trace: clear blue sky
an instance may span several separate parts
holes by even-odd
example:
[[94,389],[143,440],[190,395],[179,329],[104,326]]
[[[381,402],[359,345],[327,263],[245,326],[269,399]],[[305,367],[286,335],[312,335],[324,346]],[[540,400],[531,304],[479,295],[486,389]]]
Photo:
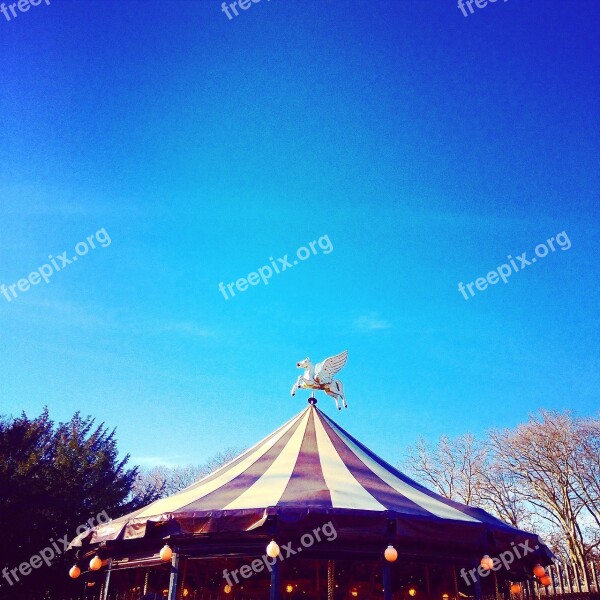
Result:
[[[318,405],[372,449],[395,463],[414,440],[517,424],[539,408],[574,409],[587,416],[600,407],[598,308],[599,304],[600,4],[595,0],[497,1],[464,18],[454,0],[385,1],[263,0],[229,21],[217,1],[51,0],[8,21],[0,14],[0,283],[12,284],[55,257],[103,227],[112,240],[10,301],[0,296],[0,413],[38,413],[46,404],[57,421],[79,410],[118,428],[119,446],[141,464],[200,462],[225,446],[249,446],[305,407],[308,392],[288,396],[300,358],[320,359],[348,348],[350,361],[340,374],[351,408],[340,414],[323,394]],[[572,244],[466,301],[456,289],[516,256],[564,230]],[[334,247],[226,301],[217,289],[326,234]]]

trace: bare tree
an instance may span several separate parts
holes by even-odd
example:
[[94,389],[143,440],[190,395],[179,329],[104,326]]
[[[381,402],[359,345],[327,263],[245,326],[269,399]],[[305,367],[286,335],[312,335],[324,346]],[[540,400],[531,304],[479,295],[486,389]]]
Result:
[[600,533],[600,419],[584,420],[578,419],[573,422],[574,430],[577,443],[571,456],[573,467],[573,472],[577,485],[573,486],[573,491],[585,506],[596,527],[596,531]]
[[443,435],[434,448],[422,440],[409,450],[405,466],[408,472],[446,498],[481,507],[514,526],[540,532],[554,551],[579,567],[583,573],[586,561],[598,555],[600,548],[600,418],[576,418],[570,413],[544,411],[512,430],[492,431],[483,443],[468,434],[451,439]]
[[562,533],[570,560],[585,573],[585,563],[598,543],[597,536],[590,537],[585,522],[593,522],[599,526],[598,479],[598,446],[600,438],[600,421],[593,419],[576,419],[568,412],[542,411],[539,416],[532,416],[528,423],[520,425],[514,430],[493,431],[490,435],[490,442],[493,448],[497,464],[514,478],[517,494],[535,509],[536,514]]
[[147,469],[140,469],[134,488],[134,492],[147,495],[151,492],[158,498],[172,495],[191,485],[200,479],[210,474],[239,455],[241,450],[229,448],[212,456],[203,464],[169,467],[160,465]]
[[157,466],[150,469],[139,467],[137,477],[133,485],[132,494],[138,497],[150,497],[154,500],[161,498],[165,496],[166,482],[166,467]]
[[524,500],[518,490],[518,483],[516,477],[495,460],[490,450],[486,467],[480,471],[480,481],[478,487],[478,502],[480,507],[485,509],[499,518],[515,527],[528,529],[532,529],[532,513],[531,509]]
[[487,453],[485,447],[470,434],[466,434],[453,439],[443,435],[434,449],[430,448],[424,440],[420,440],[415,447],[409,450],[405,466],[411,475],[431,486],[442,496],[469,505],[473,504],[479,499],[482,474],[486,467]]

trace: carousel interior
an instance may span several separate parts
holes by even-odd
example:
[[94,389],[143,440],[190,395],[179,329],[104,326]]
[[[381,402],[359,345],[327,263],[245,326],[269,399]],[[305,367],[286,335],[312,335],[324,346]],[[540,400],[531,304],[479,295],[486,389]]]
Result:
[[[286,600],[324,600],[381,599],[383,595],[383,574],[381,561],[330,560],[297,558],[293,557],[280,563],[279,597]],[[261,559],[264,568],[258,572],[252,571],[249,578],[240,577],[240,569],[245,565],[251,566],[256,557],[242,558],[190,558],[182,561],[179,597],[191,600],[249,600],[270,598],[271,575]],[[474,597],[474,591],[467,586],[455,567],[444,565],[428,565],[406,562],[401,562],[390,567],[393,600],[459,600]],[[169,563],[148,567],[135,566],[112,570],[108,598],[116,600],[147,600],[168,597],[171,571]],[[102,597],[105,574],[90,575],[87,585],[87,600]],[[505,596],[505,583],[491,577],[490,581],[482,580],[482,595],[492,597]]]

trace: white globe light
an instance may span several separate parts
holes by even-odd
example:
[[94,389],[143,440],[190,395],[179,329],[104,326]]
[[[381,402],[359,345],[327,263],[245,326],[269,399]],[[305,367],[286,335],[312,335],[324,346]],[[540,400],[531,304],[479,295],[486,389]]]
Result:
[[494,560],[490,558],[490,556],[486,554],[482,558],[480,562],[481,566],[486,570],[492,570],[493,566],[494,566],[493,561]]
[[81,572],[80,568],[76,565],[75,565],[69,570],[69,575],[72,579],[76,579],[80,576]]
[[385,559],[389,562],[394,562],[396,561],[398,557],[398,553],[396,549],[391,545],[388,545],[388,546],[385,551],[384,554]]
[[173,553],[172,549],[171,548],[168,544],[165,544],[165,545],[161,550],[159,555],[161,560],[165,562],[170,561],[172,557]]
[[273,540],[267,545],[266,552],[269,557],[274,558],[278,557],[280,553],[280,549],[277,543]]

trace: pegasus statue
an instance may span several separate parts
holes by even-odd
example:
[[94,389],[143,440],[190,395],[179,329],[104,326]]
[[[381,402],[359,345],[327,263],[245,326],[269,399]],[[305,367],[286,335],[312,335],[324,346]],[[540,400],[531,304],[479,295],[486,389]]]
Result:
[[297,389],[323,390],[329,395],[334,398],[338,410],[342,410],[337,399],[341,399],[344,407],[348,407],[345,399],[342,382],[333,378],[342,368],[346,363],[348,352],[344,350],[342,353],[328,358],[314,366],[308,357],[296,364],[297,368],[304,369],[304,374],[299,376],[291,391],[291,396],[295,395]]

